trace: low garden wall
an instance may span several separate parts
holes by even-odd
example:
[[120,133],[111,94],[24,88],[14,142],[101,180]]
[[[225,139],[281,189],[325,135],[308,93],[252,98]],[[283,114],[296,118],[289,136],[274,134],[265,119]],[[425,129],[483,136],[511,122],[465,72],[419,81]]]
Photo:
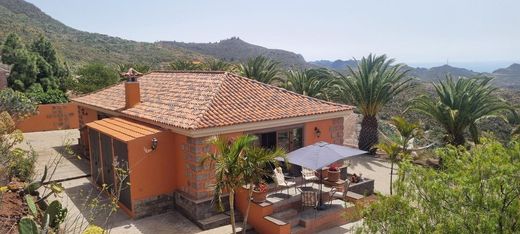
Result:
[[64,104],[49,104],[39,105],[37,114],[17,123],[17,128],[24,132],[30,132],[47,131],[56,130],[71,129],[75,129],[79,128],[79,124],[78,113],[77,105],[73,103],[66,103]]

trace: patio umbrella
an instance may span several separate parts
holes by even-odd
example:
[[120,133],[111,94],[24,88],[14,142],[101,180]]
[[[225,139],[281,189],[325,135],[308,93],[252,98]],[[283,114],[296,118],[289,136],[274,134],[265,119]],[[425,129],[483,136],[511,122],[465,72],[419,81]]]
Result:
[[[323,180],[322,173],[322,168],[327,166],[335,162],[346,159],[346,158],[359,155],[366,154],[368,151],[363,151],[355,148],[339,145],[327,143],[322,141],[296,150],[288,153],[287,157],[287,161],[292,164],[297,165],[314,170],[320,170],[320,180]],[[322,187],[323,181],[321,181],[320,186],[320,207],[322,207]]]

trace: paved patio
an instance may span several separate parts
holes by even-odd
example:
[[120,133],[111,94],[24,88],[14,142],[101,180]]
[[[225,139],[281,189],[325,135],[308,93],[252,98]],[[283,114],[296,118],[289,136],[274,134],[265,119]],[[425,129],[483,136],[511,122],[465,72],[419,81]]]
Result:
[[[230,225],[206,231],[202,231],[193,223],[177,212],[171,212],[164,214],[136,220],[131,220],[120,210],[112,214],[107,221],[104,217],[111,211],[102,205],[108,202],[108,197],[98,193],[97,189],[91,184],[88,178],[81,178],[62,182],[66,192],[57,198],[51,196],[50,200],[59,199],[70,211],[65,225],[69,233],[79,233],[90,222],[110,228],[112,233],[199,233],[230,233]],[[45,164],[51,164],[58,155],[64,150],[63,145],[76,144],[79,136],[78,130],[54,131],[30,133],[24,134],[25,140],[39,154],[36,167],[37,176],[42,173]],[[390,166],[387,161],[369,156],[356,156],[349,159],[352,165],[348,168],[349,173],[361,173],[366,177],[375,179],[375,190],[384,194],[389,194],[389,170]],[[59,163],[52,179],[60,179],[89,176],[89,164],[87,160],[72,156],[62,158]],[[354,224],[349,224],[334,228],[321,233],[347,233],[351,231]],[[85,203],[87,197],[95,198],[100,201],[96,208],[90,208],[92,203]],[[22,147],[29,148],[26,144]]]

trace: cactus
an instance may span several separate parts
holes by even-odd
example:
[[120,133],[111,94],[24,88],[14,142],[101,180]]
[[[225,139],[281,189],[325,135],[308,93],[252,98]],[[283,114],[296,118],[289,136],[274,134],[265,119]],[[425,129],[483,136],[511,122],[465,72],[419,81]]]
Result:
[[24,197],[26,201],[30,211],[31,211],[32,215],[36,217],[38,216],[38,211],[34,200],[32,196],[30,195],[25,195]]
[[18,230],[20,234],[38,234],[38,228],[36,223],[33,219],[32,217],[23,217],[19,222],[18,226]]
[[49,226],[52,228],[57,229],[62,222],[63,222],[65,218],[67,213],[67,209],[66,208],[62,208],[62,204],[58,201],[54,200],[56,201],[51,202],[47,208],[45,212],[45,213],[44,217],[48,215],[49,217]]
[[24,190],[25,193],[28,194],[35,194],[36,191],[42,186],[43,186],[45,180],[47,176],[48,170],[47,166],[45,166],[44,171],[44,173],[40,181],[34,181],[26,186]]

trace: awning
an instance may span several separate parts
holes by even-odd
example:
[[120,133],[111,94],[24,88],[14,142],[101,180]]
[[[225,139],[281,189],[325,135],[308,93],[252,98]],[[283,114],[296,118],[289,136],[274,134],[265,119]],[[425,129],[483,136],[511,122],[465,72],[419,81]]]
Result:
[[126,142],[131,141],[135,139],[154,134],[161,132],[162,130],[153,126],[124,119],[117,117],[113,117],[111,118],[107,118],[100,120],[95,121],[85,124],[90,128],[94,129],[100,132]]
[[287,160],[289,163],[297,165],[314,170],[318,170],[331,164],[338,161],[343,160],[349,157],[365,154],[367,153],[367,151],[363,151],[355,148],[323,142],[319,142],[312,145],[307,146],[288,153]]

